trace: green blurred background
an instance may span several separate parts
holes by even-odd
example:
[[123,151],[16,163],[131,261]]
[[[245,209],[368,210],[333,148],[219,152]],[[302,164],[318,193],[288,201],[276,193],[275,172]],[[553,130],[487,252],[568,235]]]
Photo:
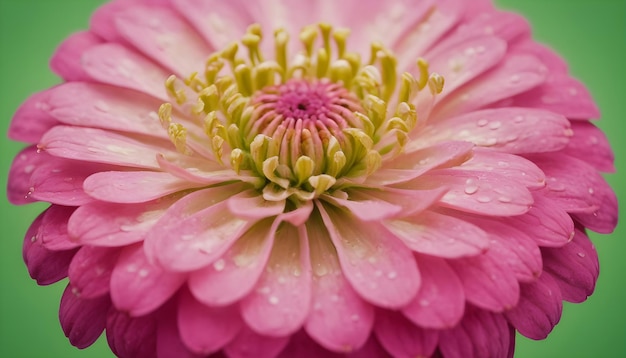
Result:
[[[626,166],[626,121],[626,89],[626,0],[498,0],[498,6],[520,12],[531,21],[536,39],[552,46],[568,60],[572,73],[587,84],[602,110],[603,118],[598,125],[606,131],[616,153],[617,174],[606,176],[620,199],[626,200],[626,178],[623,173]],[[12,207],[2,194],[0,224],[4,233],[0,239],[0,357],[33,358],[112,357],[103,338],[84,352],[71,347],[61,331],[57,318],[58,302],[65,283],[60,283],[47,287],[39,287],[30,279],[21,259],[21,243],[25,230],[43,206]],[[70,33],[87,27],[90,14],[104,0],[0,0],[0,131],[5,133],[14,111],[30,93],[45,89],[59,81],[48,69],[48,61],[56,46]],[[519,337],[516,357],[626,357],[626,242],[623,238],[626,230],[622,224],[611,236],[592,235],[600,255],[601,273],[595,294],[583,305],[565,304],[563,319],[546,341],[535,342]],[[1,139],[0,167],[3,188],[12,158],[23,145]],[[620,217],[622,222],[625,218],[622,210]]]

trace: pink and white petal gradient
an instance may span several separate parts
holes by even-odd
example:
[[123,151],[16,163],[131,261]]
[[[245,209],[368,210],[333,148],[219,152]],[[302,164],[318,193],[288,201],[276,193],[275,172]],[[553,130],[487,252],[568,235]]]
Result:
[[[59,308],[61,327],[72,345],[82,349],[90,345],[105,331],[110,350],[120,358],[219,357],[242,358],[305,357],[513,357],[516,332],[533,339],[545,339],[561,318],[562,301],[581,302],[593,293],[599,272],[598,257],[587,230],[610,234],[617,224],[617,198],[601,174],[615,171],[613,153],[605,135],[590,121],[601,115],[585,85],[569,75],[566,63],[550,49],[533,41],[528,22],[518,15],[496,10],[489,0],[291,1],[114,0],[95,11],[88,29],[71,36],[59,46],[49,65],[65,82],[31,96],[16,111],[7,135],[29,145],[16,156],[8,177],[7,198],[15,205],[46,201],[51,206],[34,220],[24,237],[23,257],[31,277],[44,286],[69,277]],[[269,39],[278,27],[290,32],[289,56],[298,56],[296,44],[301,27],[322,22],[352,29],[346,46],[367,61],[371,41],[379,41],[394,53],[397,68],[421,80],[416,58],[428,60],[430,70],[446,78],[442,93],[431,92],[428,86],[408,101],[417,114],[417,124],[397,142],[406,141],[400,151],[380,153],[381,163],[371,173],[340,177],[320,194],[300,191],[323,181],[321,175],[294,189],[273,178],[291,170],[287,159],[274,168],[235,168],[235,151],[212,152],[209,123],[198,123],[187,103],[173,103],[171,120],[186,127],[187,142],[178,151],[159,106],[172,100],[164,83],[172,73],[182,79],[204,69],[208,57],[237,40],[256,22]],[[259,48],[273,61],[274,46],[266,38]],[[397,138],[389,135],[371,148],[378,150]],[[319,155],[323,140],[308,142]]]

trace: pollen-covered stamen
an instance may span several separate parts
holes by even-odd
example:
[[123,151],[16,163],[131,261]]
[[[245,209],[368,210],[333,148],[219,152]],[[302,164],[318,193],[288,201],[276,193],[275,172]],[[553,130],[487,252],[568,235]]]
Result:
[[[443,78],[435,74],[429,74],[427,61],[419,59],[417,79],[408,72],[398,76],[395,56],[380,43],[372,44],[369,62],[363,63],[359,54],[348,51],[349,29],[335,29],[327,23],[305,27],[298,36],[303,50],[289,57],[289,34],[281,29],[274,31],[274,57],[264,55],[259,47],[263,37],[260,26],[251,25],[239,44],[234,43],[209,57],[203,74],[194,73],[182,81],[173,76],[166,81],[166,89],[176,105],[177,112],[186,113],[201,127],[208,138],[187,138],[187,129],[172,119],[172,104],[166,103],[160,108],[159,116],[172,141],[181,153],[190,154],[201,145],[210,148],[216,160],[243,175],[255,175],[264,181],[263,195],[269,200],[281,200],[288,197],[306,201],[327,192],[357,183],[376,170],[384,159],[400,152],[408,139],[408,134],[418,121],[414,103],[421,91],[427,87],[432,97],[443,90]],[[240,48],[246,48],[247,56],[240,56]]]

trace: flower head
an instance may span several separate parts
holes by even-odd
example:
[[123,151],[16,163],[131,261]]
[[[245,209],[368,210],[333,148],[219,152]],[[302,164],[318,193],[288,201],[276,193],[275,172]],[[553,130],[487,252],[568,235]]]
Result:
[[495,10],[488,1],[366,1],[318,2],[161,0],[118,0],[101,7],[93,17],[90,29],[66,39],[53,58],[52,67],[66,82],[29,98],[15,114],[9,136],[32,144],[16,157],[10,174],[8,194],[13,203],[49,202],[51,206],[34,221],[24,240],[24,257],[31,275],[42,285],[70,277],[61,301],[60,322],[71,343],[80,348],[91,345],[105,329],[110,348],[118,357],[254,357],[385,356],[502,357],[512,355],[515,331],[534,339],[544,339],[559,320],[563,301],[582,302],[592,293],[598,273],[597,255],[585,231],[611,232],[616,224],[617,199],[598,172],[613,170],[613,156],[605,137],[588,119],[600,116],[585,87],[568,75],[564,63],[548,49],[532,41],[528,25],[520,16]]

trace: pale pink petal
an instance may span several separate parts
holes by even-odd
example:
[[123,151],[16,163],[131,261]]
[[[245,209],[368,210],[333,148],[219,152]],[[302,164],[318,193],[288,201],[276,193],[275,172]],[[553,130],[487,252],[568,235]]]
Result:
[[258,223],[236,241],[230,249],[219,259],[212,264],[191,273],[188,282],[190,290],[197,299],[207,305],[216,306],[227,305],[238,301],[251,292],[258,281],[268,261],[274,242],[275,233],[278,222],[269,220],[265,220]]
[[30,182],[30,178],[34,170],[52,157],[45,153],[40,153],[35,146],[31,146],[24,149],[16,155],[14,159],[8,174],[7,195],[9,202],[15,205],[21,205],[31,203],[36,200],[31,197],[32,189]]
[[327,358],[337,358],[344,357],[344,355],[327,350],[317,343],[303,331],[300,331],[291,336],[289,343],[277,357],[278,358],[292,358],[296,357],[301,358],[318,358],[322,357]]
[[24,261],[28,269],[29,275],[36,280],[39,285],[49,285],[67,277],[68,267],[76,251],[75,249],[58,251],[47,250],[37,238],[37,233],[42,223],[45,213],[43,213],[35,219],[27,231],[24,240],[22,249]]
[[389,218],[394,216],[402,211],[402,207],[389,202],[380,200],[376,198],[368,198],[363,194],[360,198],[357,194],[347,199],[337,198],[330,195],[323,195],[321,199],[332,205],[346,208],[351,213],[360,220],[365,221],[378,221]]
[[438,169],[417,179],[412,185],[415,189],[429,189],[442,186],[450,188],[440,201],[439,205],[471,213],[498,216],[507,216],[523,214],[528,211],[533,202],[532,196],[526,187],[517,182],[498,174],[486,171],[482,171],[455,169]]
[[562,308],[562,301],[561,292],[558,286],[550,274],[544,272],[537,280],[531,283],[525,283],[521,284],[521,293],[520,300],[517,306],[509,311],[505,312],[505,317],[522,335],[535,340],[545,339],[559,321],[561,316]]
[[147,315],[139,317],[131,317],[126,312],[118,311],[113,309],[108,314],[106,326],[106,334],[108,345],[116,356],[121,357],[146,358],[152,358],[156,357],[156,318],[152,315]]
[[593,166],[597,170],[605,172],[615,172],[614,159],[614,155],[606,136],[603,132],[592,123],[585,121],[572,121],[572,126],[573,134],[568,145],[563,152],[578,159],[582,160]]
[[531,161],[520,156],[507,153],[496,152],[486,148],[479,147],[474,149],[474,154],[469,160],[463,163],[460,167],[466,170],[489,171],[495,172],[509,179],[514,180],[522,184],[528,188],[543,188],[545,185],[545,177],[543,172]]
[[137,205],[131,205],[97,202],[79,207],[70,218],[68,225],[68,230],[73,240],[83,244],[99,246],[125,246],[143,240],[146,234],[165,211],[178,198],[172,197]]
[[382,225],[371,222],[365,224],[329,205],[318,205],[322,218],[335,247],[344,273],[353,287],[364,299],[381,307],[397,308],[406,304],[415,296],[420,284],[420,275],[410,249],[392,234],[385,230]]
[[351,191],[351,195],[361,198],[365,198],[379,202],[390,203],[401,207],[402,216],[409,216],[423,211],[430,207],[434,204],[438,202],[448,189],[444,188],[439,188],[431,190],[420,190],[400,189],[385,187],[384,190],[358,190]]
[[139,92],[111,86],[93,83],[69,82],[52,89],[46,102],[50,108],[50,114],[64,124],[106,129],[141,134],[163,138],[167,138],[167,132],[161,126],[157,113],[162,102]]
[[206,185],[210,185],[232,181],[239,181],[254,184],[259,183],[260,179],[242,170],[238,175],[233,169],[227,169],[213,161],[200,157],[176,156],[169,156],[167,157],[162,154],[157,154],[157,161],[160,169],[188,182]]
[[283,350],[290,340],[290,336],[278,337],[263,336],[256,333],[245,325],[239,332],[237,336],[224,347],[224,351],[229,358],[274,358]]
[[518,96],[513,99],[513,105],[518,106],[546,109],[565,116],[572,119],[582,119],[599,118],[600,114],[599,110],[585,86],[577,80],[566,74],[560,74],[552,73],[543,85],[533,90]]
[[251,189],[233,196],[227,200],[227,204],[230,211],[234,214],[239,216],[258,220],[263,218],[276,216],[282,213],[285,207],[285,201],[267,201],[255,190]]
[[562,209],[551,200],[545,198],[542,194],[534,195],[534,204],[526,214],[505,219],[507,224],[524,232],[538,245],[544,247],[560,247],[568,243],[574,235],[574,224],[571,217]]
[[434,352],[438,342],[438,332],[434,330],[425,329],[416,325],[412,322],[406,319],[401,313],[392,311],[382,310],[378,310],[376,314],[376,319],[375,330],[376,336],[385,350],[395,357],[430,357]]
[[106,325],[107,314],[110,306],[110,299],[108,296],[92,299],[86,299],[75,295],[72,285],[68,285],[65,290],[62,296],[59,311],[59,315],[61,326],[65,335],[69,340],[71,344],[80,349],[86,348],[94,343],[102,333]]
[[482,147],[487,147],[493,150],[516,154],[521,153],[528,153],[549,152],[561,149],[567,145],[572,134],[569,122],[565,117],[545,110],[522,108],[496,108],[477,111],[450,118],[427,125],[419,136],[420,140],[425,140],[424,145],[449,140],[455,140],[468,141]]
[[49,114],[50,107],[47,103],[49,96],[50,90],[35,93],[22,103],[15,113],[9,125],[7,136],[13,140],[31,143],[37,143],[48,130],[59,123],[58,121]]
[[223,201],[228,194],[236,194],[223,187],[218,187],[197,191],[184,197],[171,206],[148,234],[144,243],[147,255],[158,265],[169,271],[189,271],[201,268],[217,260],[251,227],[254,222],[235,215],[227,209],[227,203]]
[[465,296],[463,287],[459,279],[456,274],[450,267],[445,260],[427,255],[416,255],[420,268],[420,272],[422,276],[422,284],[414,300],[402,309],[402,313],[413,322],[421,327],[441,329],[454,327],[461,319],[464,313],[465,307]]
[[265,270],[262,274],[253,291],[240,302],[241,315],[249,327],[260,334],[271,336],[285,336],[293,333],[300,329],[308,316],[311,303],[312,285],[308,238],[304,226],[297,228],[285,223],[278,227],[273,248]]
[[160,172],[138,171],[126,172],[108,171],[93,174],[86,179],[83,186],[86,193],[93,198],[104,201],[118,203],[144,203],[156,199],[164,197],[171,194],[193,188],[193,184],[175,177],[167,173]]
[[71,240],[68,233],[68,220],[76,208],[56,205],[51,205],[45,212],[41,224],[37,232],[37,239],[44,248],[55,251],[74,249],[79,245]]
[[57,48],[50,61],[50,68],[58,75],[66,81],[79,81],[88,80],[89,76],[82,70],[81,58],[82,54],[88,49],[103,42],[102,39],[90,31],[82,31],[71,35],[61,43],[61,45]]
[[545,271],[551,274],[556,281],[562,293],[563,299],[570,302],[583,302],[593,293],[599,272],[598,256],[594,246],[587,236],[581,231],[577,229],[572,241],[563,247],[556,249],[547,248],[542,250]]
[[153,169],[158,168],[156,157],[157,153],[177,155],[169,149],[170,145],[165,142],[141,140],[128,137],[115,133],[98,129],[74,127],[70,126],[56,126],[44,135],[39,146],[50,154],[59,157],[84,161]]
[[340,265],[333,245],[323,227],[322,220],[317,213],[311,218],[311,224],[307,225],[309,236],[311,259],[313,270],[313,298],[311,310],[305,326],[306,332],[318,343],[328,349],[339,352],[351,351],[363,346],[371,332],[374,320],[374,310],[372,306],[361,298],[346,279]]
[[118,249],[99,248],[90,246],[83,246],[78,251],[72,260],[68,270],[68,274],[71,285],[73,289],[73,293],[82,298],[89,299],[99,297],[109,292],[110,278],[120,253]]
[[519,285],[514,273],[510,271],[504,264],[497,261],[500,258],[488,251],[480,256],[451,260],[447,261],[454,270],[461,281],[464,288],[466,299],[471,303],[479,307],[490,311],[499,312],[512,308],[517,304],[519,297]]
[[545,79],[545,66],[536,58],[530,55],[507,54],[499,65],[452,93],[443,101],[438,104],[432,116],[434,120],[446,118],[476,110],[491,104],[497,107],[511,107],[515,105],[511,100],[512,96],[525,92],[543,83]]
[[95,34],[109,42],[119,42],[123,40],[117,32],[114,22],[115,15],[130,7],[134,6],[142,2],[144,0],[114,0],[101,5],[92,15],[90,22],[90,28]]
[[146,93],[161,100],[168,101],[169,97],[167,96],[164,83],[171,73],[152,62],[136,52],[122,45],[114,43],[106,43],[94,47],[90,49],[83,54],[82,63],[84,71],[92,78],[103,83],[135,90]]
[[[367,178],[366,183],[372,185],[378,185],[385,186],[405,182],[418,177],[433,169],[441,167],[449,167],[457,165],[470,158],[474,144],[466,141],[446,141],[412,151],[412,148],[407,148],[408,154],[401,155],[393,160],[386,162],[382,168]],[[416,140],[416,145],[419,145]]]
[[178,323],[181,339],[189,349],[196,353],[206,355],[218,351],[235,337],[242,327],[243,323],[240,317],[236,306],[216,307],[209,307],[199,302],[189,293],[185,291],[181,294],[178,306]]
[[135,6],[118,14],[115,18],[115,24],[121,36],[147,56],[176,74],[185,77],[192,73],[204,70],[204,64],[211,51],[195,30],[191,27],[172,10],[153,6]]
[[398,238],[402,240],[408,247],[417,252],[444,258],[453,258],[477,255],[489,248],[489,240],[487,234],[480,228],[462,219],[453,216],[443,215],[433,211],[426,211],[414,216],[384,221],[383,225]]
[[121,254],[111,276],[110,290],[113,303],[118,310],[126,312],[132,316],[142,316],[155,310],[173,295],[184,282],[187,277],[183,274],[163,270],[148,261],[141,244],[125,247]]
[[510,348],[514,343],[511,338],[510,329],[508,324],[502,315],[476,309],[469,309],[460,325],[452,329],[442,331],[440,335],[439,347],[443,356],[447,358],[472,358],[495,357],[508,357]]

